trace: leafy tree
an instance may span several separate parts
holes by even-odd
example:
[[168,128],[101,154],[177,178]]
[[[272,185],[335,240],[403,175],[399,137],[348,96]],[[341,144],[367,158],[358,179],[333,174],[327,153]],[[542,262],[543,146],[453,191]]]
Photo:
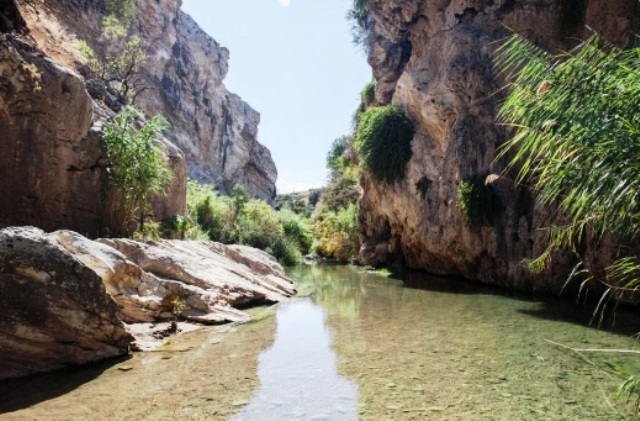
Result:
[[342,209],[337,212],[329,212],[318,215],[316,226],[315,241],[313,247],[314,251],[321,256],[335,258],[338,262],[347,263],[357,255],[360,247],[358,231],[358,210],[356,204],[352,204],[347,207]]
[[135,215],[139,215],[140,232],[144,231],[144,217],[153,196],[164,193],[173,175],[168,167],[166,157],[158,141],[168,124],[161,116],[156,116],[143,124],[139,111],[132,107],[127,107],[121,113],[116,115],[103,132],[102,139],[107,161],[107,199],[105,209],[105,222],[112,234],[130,235],[133,230],[132,223]]
[[[500,111],[500,121],[514,128],[515,134],[502,151],[502,157],[511,156],[511,167],[518,171],[518,181],[530,181],[543,204],[556,207],[569,219],[567,224],[550,228],[550,248],[530,265],[534,269],[542,268],[548,261],[553,250],[559,247],[568,247],[581,259],[583,270],[575,269],[574,274],[586,274],[586,282],[596,280],[608,288],[596,308],[602,315],[602,309],[611,298],[636,292],[640,281],[640,258],[629,250],[608,267],[601,268],[588,261],[581,251],[581,244],[596,242],[607,234],[620,241],[637,240],[640,228],[640,48],[621,50],[608,44],[595,34],[571,53],[553,56],[515,34],[500,47],[497,64],[512,82],[510,93]],[[620,387],[620,393],[640,396],[640,377],[632,376]]]
[[142,45],[141,39],[137,35],[132,35],[130,31],[116,16],[112,14],[103,19],[102,32],[95,44],[95,49],[84,41],[80,41],[79,46],[80,54],[84,57],[91,77],[99,83],[106,90],[115,94],[121,103],[126,104],[134,102],[136,98],[146,87],[140,74],[142,64],[149,58]]

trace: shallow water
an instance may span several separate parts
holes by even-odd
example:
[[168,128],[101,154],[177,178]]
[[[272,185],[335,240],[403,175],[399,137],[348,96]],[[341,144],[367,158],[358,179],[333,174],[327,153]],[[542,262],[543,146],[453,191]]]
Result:
[[325,310],[339,364],[339,372],[358,384],[359,419],[423,419],[472,420],[477,419],[606,420],[632,418],[629,407],[616,406],[612,399],[612,391],[620,380],[598,367],[611,367],[620,364],[639,370],[638,357],[616,354],[588,354],[589,363],[579,355],[547,342],[552,341],[576,348],[632,348],[635,344],[629,335],[640,326],[638,317],[619,311],[614,331],[588,327],[592,307],[552,298],[538,300],[526,295],[514,296],[501,291],[470,285],[460,281],[432,277],[422,274],[409,274],[401,281],[339,267],[296,268],[289,274],[314,291],[313,301]]
[[317,420],[402,420],[406,419],[453,420],[602,420],[635,419],[629,405],[613,402],[612,393],[620,379],[611,374],[612,368],[622,364],[640,373],[639,358],[620,354],[577,354],[548,342],[552,341],[576,348],[632,348],[636,344],[630,336],[640,325],[637,315],[618,312],[614,330],[588,327],[592,307],[551,298],[539,299],[471,285],[458,281],[408,273],[402,281],[345,267],[317,266],[291,269],[290,275],[298,281],[301,290],[314,292],[309,296],[292,299],[271,310],[255,309],[256,320],[226,335],[217,328],[207,328],[173,339],[171,344],[156,353],[138,354],[124,362],[103,364],[88,368],[0,384],[0,419],[114,419]]

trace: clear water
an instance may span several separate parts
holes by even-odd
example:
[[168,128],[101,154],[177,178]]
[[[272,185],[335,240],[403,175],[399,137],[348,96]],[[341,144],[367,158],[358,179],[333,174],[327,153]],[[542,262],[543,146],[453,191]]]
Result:
[[325,310],[308,299],[301,299],[282,304],[277,313],[277,331],[275,341],[272,347],[260,355],[258,372],[261,383],[260,389],[248,405],[232,418],[234,421],[255,420],[357,420],[357,387],[355,383],[339,375],[337,371],[337,357],[330,347],[330,334],[325,322]]
[[578,354],[548,341],[576,348],[634,348],[635,342],[631,337],[640,325],[637,314],[618,311],[614,327],[599,329],[588,326],[592,307],[552,298],[540,299],[474,286],[458,281],[410,273],[402,281],[344,267],[318,266],[291,269],[290,274],[310,296],[291,299],[266,313],[256,310],[256,321],[239,327],[233,334],[222,334],[219,328],[207,328],[176,338],[158,353],[138,354],[128,361],[0,384],[0,419],[114,419],[317,420],[610,420],[635,419],[631,405],[613,401],[613,391],[620,381],[612,371],[623,366],[640,373],[638,356],[600,353]]

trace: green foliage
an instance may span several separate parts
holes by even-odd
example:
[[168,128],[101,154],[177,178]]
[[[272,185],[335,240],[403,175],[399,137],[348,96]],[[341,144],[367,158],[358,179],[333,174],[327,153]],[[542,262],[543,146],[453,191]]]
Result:
[[284,236],[284,230],[279,217],[275,210],[264,201],[257,199],[251,199],[245,203],[238,217],[236,227],[237,237],[239,243],[262,249],[265,249]]
[[343,174],[337,177],[328,184],[323,190],[320,202],[320,207],[325,210],[336,212],[358,201],[360,194],[360,188],[358,183],[356,174],[352,171]]
[[334,140],[327,155],[326,161],[326,165],[333,175],[347,167],[350,163],[350,161],[346,154],[347,149],[351,144],[353,140],[351,136],[342,136]]
[[163,237],[168,238],[177,238],[183,240],[187,238],[187,233],[193,226],[192,222],[187,216],[179,215],[173,215],[166,218],[162,221],[162,227]]
[[358,231],[358,210],[357,205],[351,204],[346,208],[342,209],[337,212],[326,212],[317,216],[316,225],[315,241],[312,247],[313,251],[323,257],[335,258],[338,262],[345,263],[353,259],[357,254],[360,247]]
[[360,95],[361,99],[360,103],[358,107],[353,116],[352,121],[353,126],[356,130],[362,117],[366,110],[376,105],[375,94],[375,88],[376,84],[375,80],[370,80],[363,88]]
[[[532,266],[542,268],[555,248],[564,247],[571,249],[582,259],[583,270],[576,269],[570,279],[587,275],[584,282],[601,281],[607,288],[593,314],[602,312],[608,301],[623,293],[635,293],[640,282],[640,260],[636,254],[622,258],[603,270],[582,255],[580,245],[598,240],[606,234],[619,239],[636,239],[640,233],[640,49],[619,50],[593,35],[571,54],[552,56],[515,34],[499,48],[498,66],[512,81],[511,91],[500,112],[500,121],[514,128],[515,135],[505,146],[501,155],[511,157],[511,167],[518,171],[518,181],[530,180],[544,205],[556,206],[569,220],[566,225],[550,229],[550,247]],[[633,376],[620,386],[620,395],[639,395],[637,376]]]
[[499,197],[490,186],[486,185],[484,176],[476,176],[461,182],[459,186],[457,200],[457,205],[467,222],[473,226],[477,226],[490,225],[496,216],[502,211],[503,207]]
[[366,107],[370,107],[374,105],[375,101],[375,90],[376,84],[375,80],[371,80],[371,81],[367,83],[361,92],[361,101]]
[[103,88],[117,95],[120,101],[125,104],[133,102],[138,94],[145,89],[140,74],[142,64],[147,60],[148,56],[142,45],[141,39],[137,36],[133,35],[115,15],[108,15],[103,21],[101,34],[93,49],[86,41],[80,41],[78,46],[81,56],[85,59],[91,78],[99,82]]
[[144,220],[145,212],[154,196],[164,194],[167,187],[173,176],[167,164],[166,157],[157,140],[168,127],[167,121],[159,115],[144,123],[140,123],[140,114],[135,108],[127,107],[119,114],[115,116],[102,133],[102,143],[106,154],[107,174],[107,199],[105,209],[105,223],[111,234],[130,235],[133,230],[131,225],[134,215],[140,214],[140,230],[144,230]]
[[287,209],[306,218],[310,218],[314,211],[321,195],[321,189],[311,189],[311,190],[280,195],[276,196],[276,210],[283,210]]
[[369,36],[371,32],[372,25],[372,21],[368,14],[367,5],[368,0],[353,0],[353,5],[351,10],[349,10],[346,16],[351,25],[351,30],[353,43],[367,49],[369,48],[368,44]]
[[302,252],[306,253],[310,246],[311,240],[311,228],[308,220],[288,209],[277,212],[264,201],[252,198],[242,186],[236,186],[233,190],[233,197],[226,197],[218,195],[211,186],[203,186],[191,180],[188,184],[187,212],[196,223],[195,225],[212,240],[228,244],[234,243],[247,245],[265,250],[271,253],[285,265],[297,264],[302,261]]
[[303,256],[296,241],[288,237],[278,239],[271,247],[270,252],[283,266],[294,266],[303,263]]
[[360,120],[354,145],[361,159],[361,165],[363,169],[370,172],[374,180],[380,182],[391,183],[404,177],[406,165],[412,154],[411,143],[414,133],[414,128],[412,123],[406,116],[401,107],[392,105],[371,108],[365,111]]
[[103,0],[107,14],[115,17],[121,22],[125,25],[130,25],[135,15],[133,3],[134,0]]
[[282,225],[285,236],[293,241],[297,246],[302,254],[307,254],[309,251],[313,241],[313,232],[310,221],[306,218],[288,209],[283,209],[278,212],[278,216]]

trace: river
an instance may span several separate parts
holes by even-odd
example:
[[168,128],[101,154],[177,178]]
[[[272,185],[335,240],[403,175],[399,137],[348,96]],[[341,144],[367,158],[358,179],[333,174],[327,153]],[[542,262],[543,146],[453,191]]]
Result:
[[579,354],[556,344],[577,348],[632,348],[636,344],[631,335],[640,324],[638,316],[619,310],[612,329],[610,322],[600,329],[589,326],[592,306],[554,298],[537,298],[469,284],[462,281],[409,273],[399,279],[343,266],[315,266],[293,268],[289,272],[305,294],[270,309],[253,309],[254,322],[244,325],[206,328],[175,338],[155,353],[138,354],[125,361],[105,363],[66,372],[0,384],[0,419],[122,419],[318,420],[403,420],[407,419],[462,420],[601,420],[634,419],[630,404],[615,403],[612,393],[621,379],[612,372],[623,367],[640,372],[639,358],[627,355],[599,353]]

